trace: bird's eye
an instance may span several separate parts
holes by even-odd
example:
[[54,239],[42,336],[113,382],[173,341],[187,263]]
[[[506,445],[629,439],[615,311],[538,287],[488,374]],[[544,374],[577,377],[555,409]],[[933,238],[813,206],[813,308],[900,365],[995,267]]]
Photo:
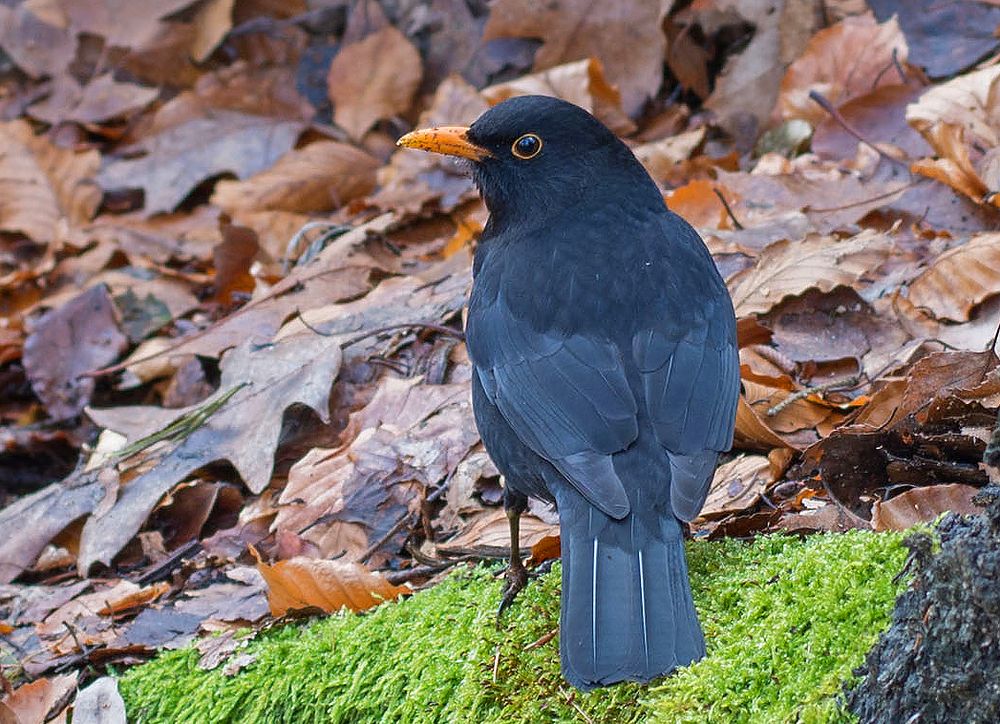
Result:
[[515,157],[525,160],[530,159],[539,153],[542,147],[542,141],[539,136],[532,133],[527,133],[515,140],[512,146],[512,152]]

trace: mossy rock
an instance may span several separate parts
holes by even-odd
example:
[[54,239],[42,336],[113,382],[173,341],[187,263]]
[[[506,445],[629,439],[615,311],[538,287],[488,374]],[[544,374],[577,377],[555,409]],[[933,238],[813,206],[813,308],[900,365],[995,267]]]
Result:
[[234,677],[197,669],[198,653],[191,649],[169,652],[126,673],[119,682],[131,721],[140,722],[447,722],[593,721],[598,722],[824,722],[852,720],[843,708],[841,691],[889,621],[894,601],[904,583],[893,581],[908,555],[898,534],[851,533],[808,537],[768,536],[749,542],[690,543],[688,553],[695,601],[704,623],[708,657],[653,686],[622,685],[583,694],[571,689],[559,676],[557,627],[560,577],[558,567],[529,586],[505,616],[501,630],[493,625],[501,584],[483,567],[456,572],[439,585],[399,603],[388,603],[365,615],[340,614],[299,626],[290,625],[263,633],[245,647],[255,661]]

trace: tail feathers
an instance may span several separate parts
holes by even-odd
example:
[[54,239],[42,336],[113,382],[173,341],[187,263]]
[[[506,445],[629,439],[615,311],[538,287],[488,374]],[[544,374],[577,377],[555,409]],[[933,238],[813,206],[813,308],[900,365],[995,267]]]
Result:
[[636,537],[631,517],[615,522],[590,507],[585,511],[572,505],[561,517],[563,577],[560,635],[560,650],[564,677],[576,687],[584,690],[628,680],[646,682],[703,657],[705,652],[703,636],[691,596],[681,530],[674,516],[666,516],[657,532]]

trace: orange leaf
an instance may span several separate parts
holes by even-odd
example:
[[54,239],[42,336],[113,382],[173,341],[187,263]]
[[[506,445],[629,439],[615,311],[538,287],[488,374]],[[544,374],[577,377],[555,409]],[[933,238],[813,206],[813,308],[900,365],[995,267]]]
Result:
[[107,600],[105,604],[97,613],[102,616],[113,615],[148,604],[169,591],[172,586],[166,582],[162,582],[138,590],[116,599]]
[[546,535],[537,542],[531,547],[531,555],[527,565],[534,567],[548,560],[560,558],[561,554],[561,540],[559,535]]
[[315,607],[327,612],[334,612],[346,607],[356,612],[367,610],[387,600],[393,600],[401,595],[411,593],[411,589],[406,586],[396,586],[390,583],[381,575],[370,571],[360,564],[347,561],[314,559],[298,557],[271,564],[263,562],[256,550],[251,546],[251,552],[257,560],[257,566],[268,586],[268,598],[271,614],[278,617],[290,611]]

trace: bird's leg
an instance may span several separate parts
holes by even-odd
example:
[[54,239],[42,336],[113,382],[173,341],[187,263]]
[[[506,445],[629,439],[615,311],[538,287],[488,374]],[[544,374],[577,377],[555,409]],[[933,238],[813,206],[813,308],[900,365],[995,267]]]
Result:
[[504,507],[509,523],[511,545],[510,563],[505,575],[505,584],[501,601],[497,614],[498,621],[504,611],[514,600],[518,594],[527,585],[528,575],[521,559],[519,540],[519,528],[520,516],[527,508],[528,501],[527,497],[512,490],[509,485],[505,485],[504,492]]

